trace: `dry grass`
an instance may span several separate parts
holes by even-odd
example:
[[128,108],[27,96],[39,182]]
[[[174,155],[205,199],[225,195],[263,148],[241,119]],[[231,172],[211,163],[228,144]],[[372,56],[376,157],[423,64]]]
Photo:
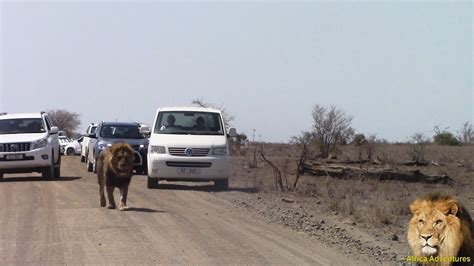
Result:
[[[296,189],[292,189],[290,185],[295,180],[297,153],[293,146],[285,144],[267,144],[264,146],[269,159],[279,167],[285,177],[286,189],[302,197],[315,198],[324,206],[328,212],[336,212],[347,217],[351,217],[357,222],[380,226],[404,226],[410,215],[408,207],[410,202],[423,194],[439,192],[447,193],[457,197],[466,204],[470,202],[469,198],[474,190],[474,173],[473,168],[474,160],[474,146],[467,146],[455,147],[431,145],[426,146],[425,155],[426,160],[440,163],[440,166],[432,166],[419,168],[424,174],[447,174],[455,180],[452,185],[437,184],[407,183],[396,181],[389,181],[383,182],[375,180],[361,178],[349,179],[338,179],[330,177],[324,177],[302,176]],[[250,152],[243,156],[236,156],[232,158],[233,166],[233,175],[239,178],[249,191],[276,191],[273,179],[272,170],[261,162],[257,162],[255,166],[248,164],[252,161]],[[410,154],[411,146],[407,144],[376,144],[373,156],[389,167],[415,170],[414,167],[403,167],[397,163],[411,160]],[[359,153],[356,147],[346,146],[340,149],[339,160],[356,160]],[[474,209],[474,206],[466,206],[470,209]]]

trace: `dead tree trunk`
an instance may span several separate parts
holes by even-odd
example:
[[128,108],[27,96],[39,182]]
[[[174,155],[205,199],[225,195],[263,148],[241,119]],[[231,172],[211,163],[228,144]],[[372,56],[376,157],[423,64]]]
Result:
[[271,167],[273,171],[275,183],[280,190],[282,191],[284,190],[282,178],[280,169],[272,162],[266,158],[262,147],[260,151],[260,155],[261,159]]

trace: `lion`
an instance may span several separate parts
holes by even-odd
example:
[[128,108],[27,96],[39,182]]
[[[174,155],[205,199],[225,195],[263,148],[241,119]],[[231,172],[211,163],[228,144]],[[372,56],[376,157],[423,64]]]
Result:
[[[457,200],[450,196],[438,194],[433,194],[417,199],[411,203],[410,208],[413,216],[409,222],[407,237],[408,242],[411,247],[414,256],[419,257],[438,257],[442,258],[451,257],[470,257],[469,262],[473,263],[474,256],[473,223],[469,214],[465,208]],[[441,264],[450,265],[450,262]]]
[[124,211],[128,208],[126,204],[127,200],[128,190],[133,171],[134,152],[131,146],[126,143],[121,142],[113,144],[109,149],[103,150],[100,154],[97,163],[97,173],[99,186],[100,200],[100,207],[106,207],[106,199],[104,193],[104,186],[106,187],[109,204],[108,202],[107,209],[115,209],[116,206],[113,194],[115,187],[118,187],[121,195],[119,209]]

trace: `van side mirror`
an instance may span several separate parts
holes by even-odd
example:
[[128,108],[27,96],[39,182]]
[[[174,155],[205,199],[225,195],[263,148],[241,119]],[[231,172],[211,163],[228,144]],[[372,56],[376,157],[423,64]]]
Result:
[[234,137],[237,136],[237,132],[235,128],[231,127],[228,129],[228,131],[227,135],[230,137]]
[[51,134],[55,134],[59,133],[59,131],[58,127],[53,126],[53,128],[52,126],[49,132]]

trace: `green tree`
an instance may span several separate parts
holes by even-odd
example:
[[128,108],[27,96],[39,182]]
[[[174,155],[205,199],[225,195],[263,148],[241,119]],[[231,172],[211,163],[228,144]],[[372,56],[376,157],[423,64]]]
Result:
[[435,144],[442,145],[448,145],[453,146],[460,145],[460,142],[451,132],[447,131],[448,127],[447,127],[442,130],[440,129],[439,125],[438,125],[434,127],[435,136],[434,134],[433,139],[433,140]]

